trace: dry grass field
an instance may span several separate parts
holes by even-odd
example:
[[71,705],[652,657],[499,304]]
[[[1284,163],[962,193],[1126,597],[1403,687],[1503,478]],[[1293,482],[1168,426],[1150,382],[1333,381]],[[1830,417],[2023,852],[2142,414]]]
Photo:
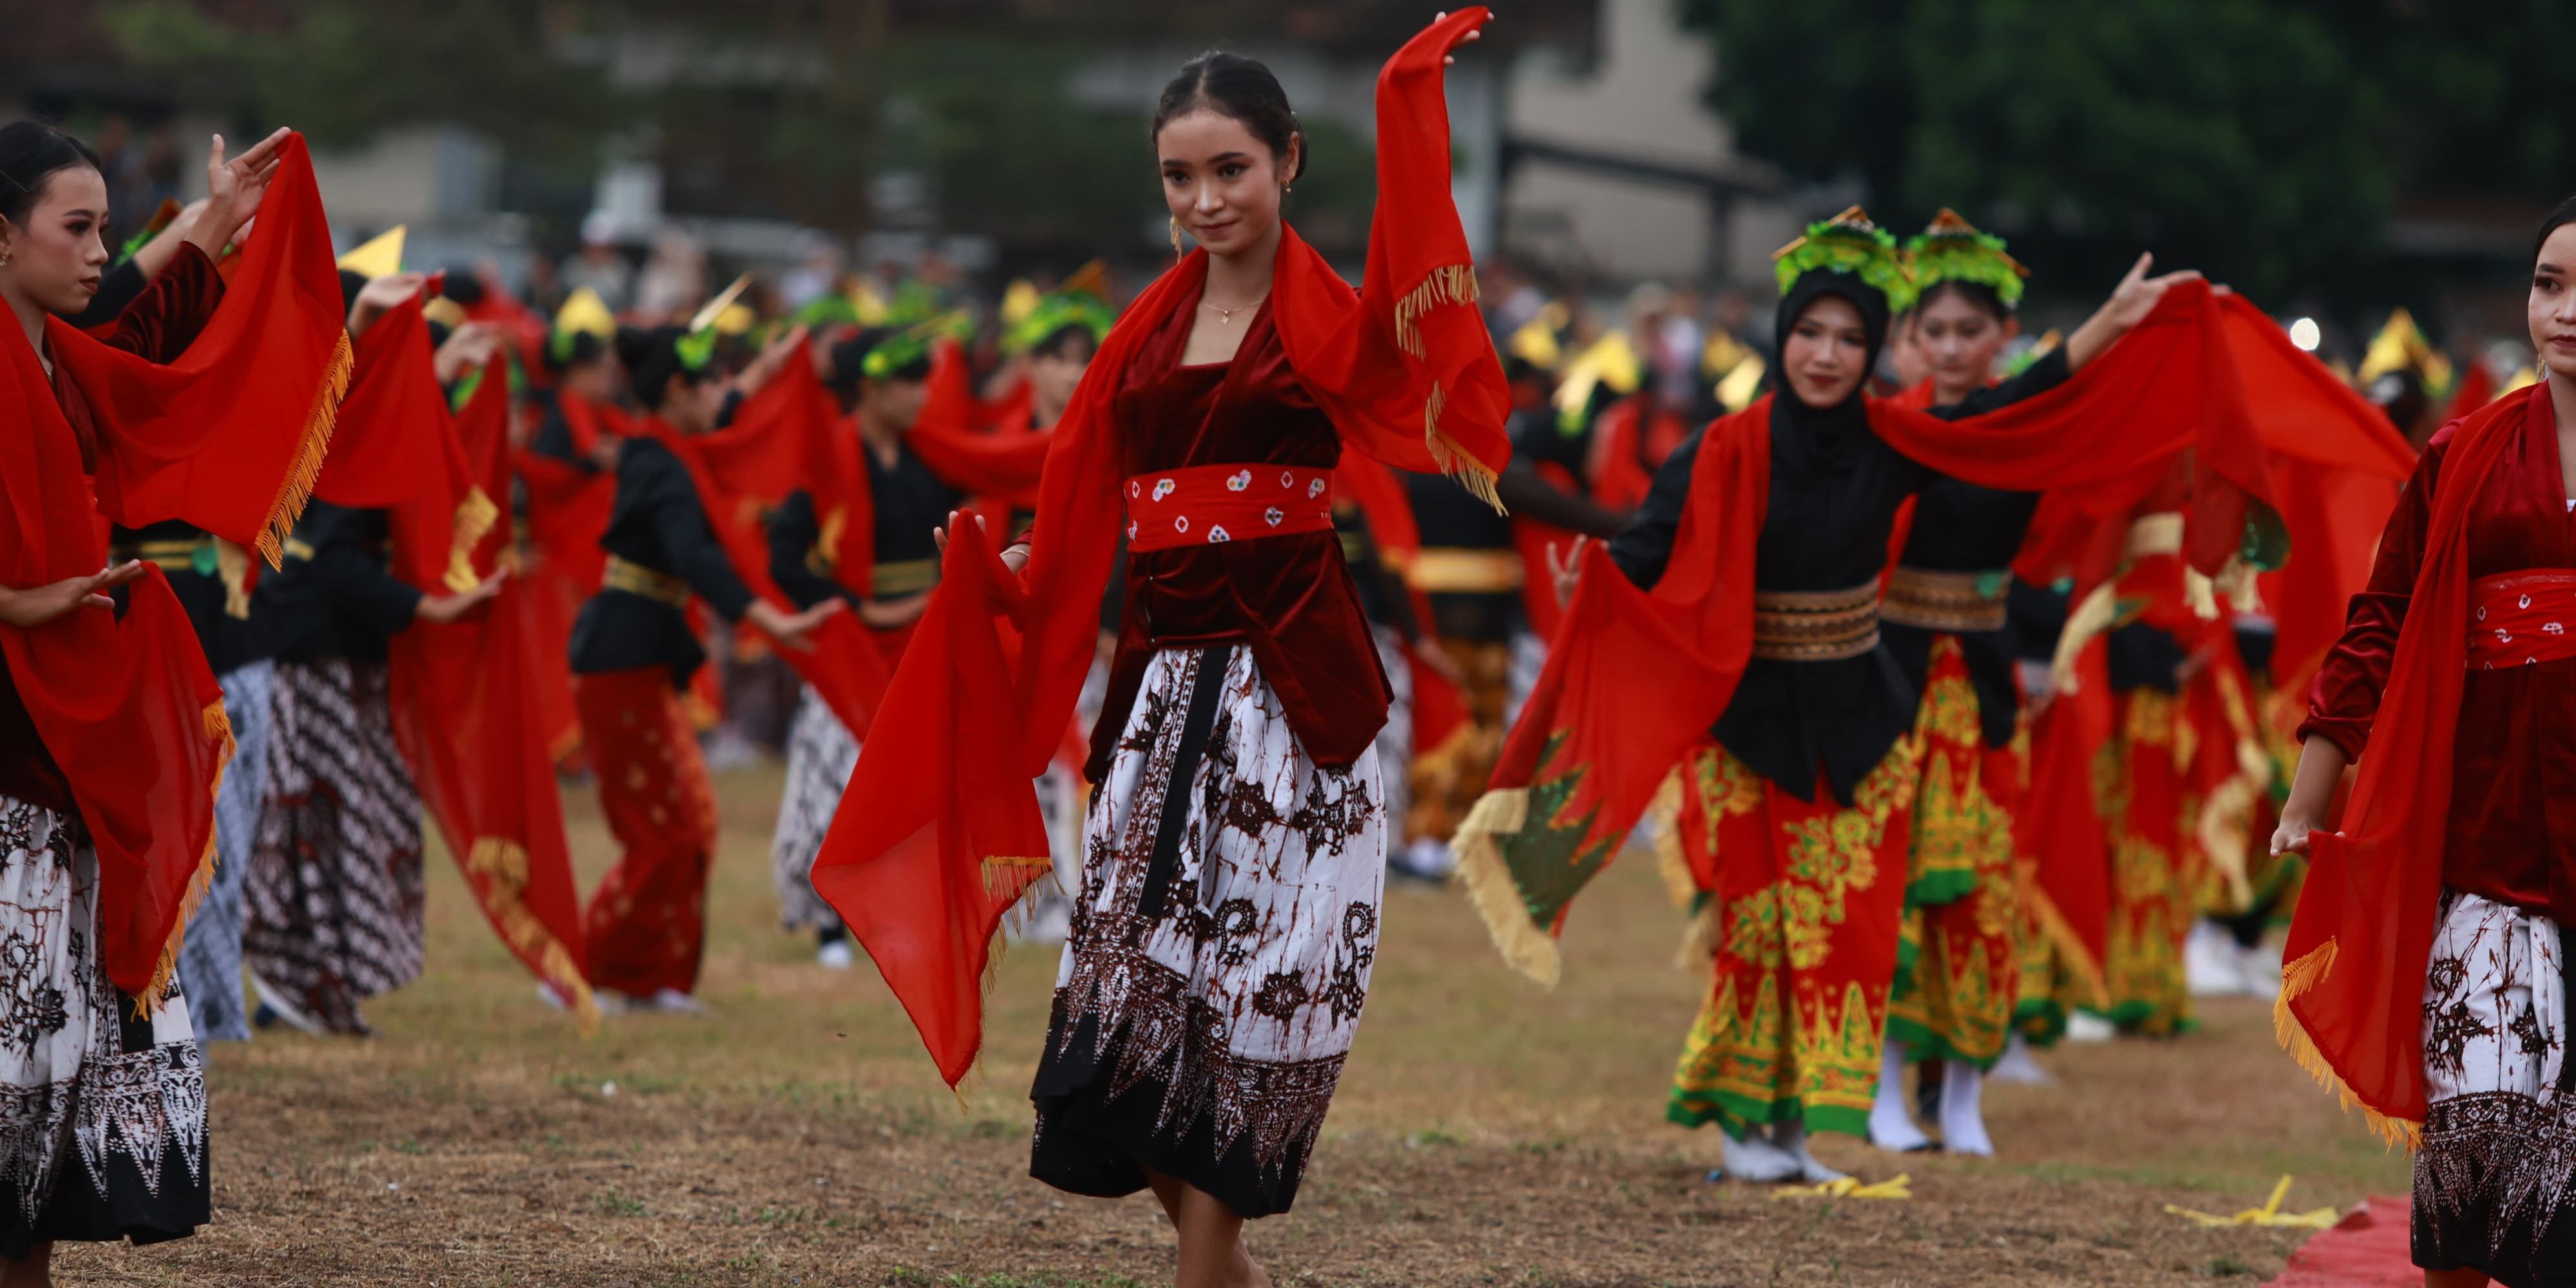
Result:
[[[1088,1288],[1168,1282],[1172,1242],[1151,1202],[1068,1199],[1025,1178],[1028,1082],[1043,1029],[1055,953],[1020,949],[1002,965],[981,1079],[952,1097],[871,968],[832,974],[812,964],[810,943],[775,929],[766,848],[779,784],[775,770],[729,775],[703,993],[712,1015],[615,1018],[588,1041],[538,1001],[434,854],[428,976],[370,1009],[382,1035],[366,1042],[271,1034],[213,1057],[215,1222],[195,1239],[154,1249],[67,1249],[64,1282],[214,1285],[952,1285],[956,1288]],[[1505,972],[1458,893],[1415,888],[1392,893],[1368,1017],[1296,1212],[1252,1228],[1253,1248],[1284,1285],[2253,1285],[2278,1269],[2300,1232],[2197,1228],[2161,1210],[2168,1202],[2220,1213],[2258,1204],[2280,1173],[2295,1173],[2297,1209],[2403,1191],[2407,1173],[2273,1047],[2267,1009],[2245,1001],[2205,1008],[2203,1030],[2177,1041],[2068,1048],[2042,1055],[2058,1084],[1989,1093],[1998,1160],[1897,1159],[1835,1137],[1819,1153],[1869,1180],[1911,1173],[1912,1201],[1825,1201],[1702,1181],[1718,1143],[1661,1122],[1664,1081],[1696,1002],[1697,982],[1667,964],[1680,924],[1646,863],[1629,861],[1604,878],[1569,928],[1564,987],[1543,995]],[[609,846],[591,798],[574,795],[573,838],[587,884],[605,866]]]

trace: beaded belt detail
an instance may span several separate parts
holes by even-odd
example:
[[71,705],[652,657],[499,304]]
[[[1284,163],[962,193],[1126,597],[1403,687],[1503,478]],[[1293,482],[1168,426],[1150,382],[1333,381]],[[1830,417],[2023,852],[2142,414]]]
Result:
[[1311,467],[1219,464],[1179,468],[1131,477],[1124,484],[1129,550],[1139,553],[1190,546],[1326,531],[1332,529],[1329,471]]
[[2007,625],[2006,577],[1996,573],[1935,571],[1899,565],[1893,570],[1879,614],[1883,620],[1938,632],[1961,634],[1993,632]]
[[685,608],[691,595],[688,585],[679,578],[612,555],[608,560],[603,580],[603,587],[637,595],[676,607]]
[[1815,592],[1755,591],[1753,622],[1753,656],[1786,661],[1828,661],[1860,656],[1875,647],[1879,641],[1878,586],[1875,581],[1846,590]]

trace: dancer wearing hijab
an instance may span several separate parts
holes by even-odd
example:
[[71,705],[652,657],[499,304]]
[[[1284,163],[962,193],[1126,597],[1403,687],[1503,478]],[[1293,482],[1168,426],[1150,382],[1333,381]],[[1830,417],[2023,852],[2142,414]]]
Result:
[[[852,421],[833,426],[834,445],[842,478],[839,497],[825,487],[830,512],[820,514],[814,486],[791,492],[767,520],[771,580],[801,610],[837,600],[858,614],[890,668],[898,661],[938,577],[934,532],[962,499],[908,447],[907,438],[921,412],[931,364],[929,340],[921,331],[866,331],[831,346],[832,387]],[[856,960],[841,919],[811,889],[810,870],[858,757],[860,744],[811,685],[802,687],[788,738],[784,788],[771,849],[783,927],[816,933],[818,965],[848,970]],[[863,499],[847,495],[853,481],[867,493]]]
[[964,1077],[980,1043],[979,977],[996,922],[1050,867],[1029,780],[1059,745],[1094,647],[1097,607],[1122,527],[1130,550],[1119,648],[1093,743],[1083,879],[1037,1079],[1033,1174],[1069,1192],[1116,1197],[1151,1187],[1179,1231],[1183,1288],[1266,1282],[1241,1242],[1242,1222],[1292,1204],[1363,1009],[1375,954],[1387,832],[1375,739],[1389,694],[1331,523],[1330,473],[1347,448],[1406,470],[1455,473],[1487,495],[1505,456],[1506,389],[1475,301],[1465,239],[1451,202],[1442,63],[1487,20],[1477,8],[1446,17],[1397,53],[1378,82],[1379,201],[1357,296],[1279,217],[1308,147],[1276,79],[1256,61],[1218,53],[1192,63],[1164,90],[1152,137],[1175,230],[1200,244],[1126,310],[1054,435],[1030,543],[999,558],[977,524],[951,525],[941,585],[877,718],[815,876],[909,1009],[947,1079]]
[[[276,575],[262,579],[252,599],[252,622],[276,658],[271,731],[261,775],[264,793],[245,878],[244,954],[261,1006],[255,1019],[318,1034],[368,1035],[360,1004],[417,978],[425,946],[425,879],[419,791],[395,736],[390,661],[393,637],[419,622],[453,622],[497,594],[497,581],[435,596],[396,576],[391,563],[397,538],[447,551],[454,519],[448,510],[423,516],[428,532],[395,532],[395,510],[378,503],[385,478],[359,472],[378,456],[351,442],[327,461]],[[358,352],[346,420],[356,434],[394,436],[419,432],[422,419],[442,420],[446,395],[428,368],[432,340],[419,315],[423,275],[405,272],[369,281],[352,296],[348,324]]]
[[[0,994],[21,1000],[0,1051],[0,1279],[44,1284],[55,1240],[158,1242],[187,1235],[210,1216],[206,1089],[179,966],[182,924],[215,877],[218,781],[234,751],[223,695],[167,575],[154,563],[108,564],[107,524],[135,533],[178,521],[274,559],[314,480],[349,367],[327,236],[302,140],[283,130],[233,159],[213,140],[206,205],[154,280],[93,339],[64,321],[93,305],[106,265],[107,190],[94,152],[51,127],[19,122],[0,130],[0,296],[10,323],[0,343],[0,481],[0,645],[11,681],[0,699],[0,914],[11,949],[0,963]],[[257,213],[259,225],[227,287],[213,263]]]
[[[2576,1126],[2568,1102],[2569,979],[2563,929],[2576,914],[2567,810],[2576,797],[2568,732],[2576,727],[2576,580],[2576,278],[2576,198],[2543,221],[2528,295],[2527,322],[2547,378],[2445,426],[2430,440],[2381,539],[2368,589],[2353,598],[2347,627],[2314,684],[2299,763],[2272,848],[2308,851],[2312,866],[2290,931],[2279,1018],[2284,1044],[2385,1136],[2415,1148],[2413,1254],[2431,1288],[2564,1285],[2576,1260]],[[2329,811],[2344,768],[2360,764],[2339,825]]]
[[1509,961],[1544,981],[1555,976],[1554,936],[1568,904],[1679,763],[1684,865],[1702,898],[1688,953],[1714,965],[1710,997],[1685,1046],[1667,1116],[1687,1126],[1716,1121],[1728,1130],[1728,1173],[1759,1178],[1832,1177],[1805,1147],[1811,1126],[1861,1134],[1874,1096],[1888,987],[1895,974],[1916,765],[1917,696],[1880,638],[1876,592],[1897,507],[1941,473],[1999,489],[2120,485],[2184,452],[2212,476],[2201,556],[2216,566],[2237,551],[2249,498],[2264,482],[2263,460],[2240,411],[2226,415],[2226,380],[2206,375],[2215,301],[2191,273],[2148,279],[2144,258],[2067,346],[2068,385],[2020,400],[2029,387],[1981,391],[1938,416],[1867,398],[1860,389],[1908,283],[1892,240],[1856,208],[1812,228],[1779,258],[1782,390],[1689,440],[1659,472],[1635,523],[1608,548],[1618,573],[1586,576],[1580,542],[1560,581],[1573,602],[1488,792],[1456,840],[1469,888]]
[[[1881,1076],[1869,1126],[1871,1142],[1900,1152],[1930,1145],[1907,1113],[1901,1074],[1910,1058],[1940,1062],[1925,1071],[1938,1090],[1942,1149],[1983,1157],[1994,1152],[1979,1110],[1983,1072],[2002,1055],[2015,1005],[2019,914],[2011,811],[2024,773],[2014,746],[2020,703],[2006,597],[2011,571],[2038,502],[2036,493],[1993,491],[1944,476],[1918,492],[1905,545],[1888,579],[1879,612],[1884,646],[1921,702],[1916,725],[1921,754],[1906,878],[1907,942],[1890,1000]],[[2019,330],[2014,314],[2027,271],[1994,239],[1947,208],[1905,248],[1918,298],[1905,323],[1930,374],[1913,395],[1936,408],[1960,407],[1991,384],[1999,351]],[[2068,371],[2065,351],[2053,349],[1991,398],[2005,400],[2062,383]]]
[[609,554],[602,589],[581,610],[570,637],[576,708],[611,830],[623,851],[585,911],[590,983],[656,1009],[692,1011],[704,937],[704,897],[717,820],[704,758],[681,696],[706,655],[686,615],[694,595],[728,621],[747,621],[791,649],[799,646],[838,602],[791,614],[753,595],[714,534],[687,451],[687,438],[717,429],[728,392],[710,373],[712,333],[666,326],[620,332],[616,345],[635,401],[647,413],[617,452],[615,503],[601,546]]

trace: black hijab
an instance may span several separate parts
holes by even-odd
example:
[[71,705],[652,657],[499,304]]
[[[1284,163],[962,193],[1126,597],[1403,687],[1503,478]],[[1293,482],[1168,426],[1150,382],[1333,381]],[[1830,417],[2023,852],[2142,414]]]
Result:
[[1890,327],[1891,311],[1885,294],[1850,272],[1815,268],[1799,277],[1780,301],[1775,317],[1775,350],[1785,367],[1788,339],[1799,317],[1818,299],[1832,294],[1850,302],[1861,313],[1867,337],[1862,380],[1842,403],[1830,408],[1811,408],[1798,399],[1784,370],[1777,382],[1772,412],[1775,469],[1830,470],[1844,467],[1870,432],[1865,407],[1866,374],[1875,368]]

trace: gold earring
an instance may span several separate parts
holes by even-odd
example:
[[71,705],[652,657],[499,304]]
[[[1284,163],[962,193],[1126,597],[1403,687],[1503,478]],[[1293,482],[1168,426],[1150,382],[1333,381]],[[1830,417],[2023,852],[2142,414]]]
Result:
[[1172,216],[1169,220],[1170,239],[1172,247],[1176,255],[1181,254],[1183,249],[1181,232],[1177,220],[1177,216]]

